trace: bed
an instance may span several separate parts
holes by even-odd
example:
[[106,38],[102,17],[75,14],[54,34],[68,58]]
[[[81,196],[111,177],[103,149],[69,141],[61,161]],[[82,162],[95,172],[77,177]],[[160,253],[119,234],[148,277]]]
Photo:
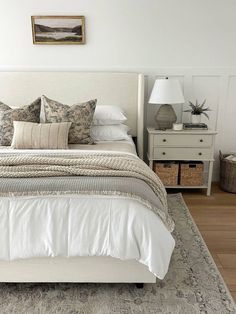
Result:
[[[38,179],[36,184],[34,178],[13,180],[1,178],[1,191],[5,196],[0,197],[0,229],[2,236],[0,242],[0,282],[115,282],[152,283],[156,282],[156,278],[163,279],[167,271],[174,245],[174,241],[170,231],[159,216],[138,199],[131,199],[122,191],[118,194],[99,195],[95,193],[85,194],[63,193],[62,186],[75,185],[78,176],[61,177],[57,180],[51,176]],[[0,89],[1,101],[16,105],[20,103],[25,103],[41,94],[46,94],[70,103],[96,98],[104,105],[116,104],[125,109],[128,117],[127,123],[131,129],[131,135],[137,138],[137,150],[139,157],[143,159],[144,76],[140,74],[132,73],[123,73],[51,72],[0,72]],[[106,142],[93,145],[70,145],[70,150],[44,151],[18,150],[5,147],[0,147],[0,157],[11,156],[12,160],[31,155],[35,158],[51,156],[79,159],[79,155],[84,160],[95,159],[102,156],[105,161],[117,158],[118,161],[122,156],[130,162],[139,164],[134,144],[131,138],[129,140],[117,142]],[[54,195],[47,195],[43,193],[39,195],[24,195],[24,188],[29,185],[34,191],[34,185],[38,193],[41,186],[58,185],[58,192]],[[84,186],[96,185],[102,186],[104,178],[97,178],[86,176],[80,179],[84,181]],[[7,195],[9,187],[16,183],[23,194]],[[132,176],[124,179],[128,187],[136,184]],[[69,218],[66,208],[71,205]],[[115,180],[116,184],[121,180],[119,176]],[[124,181],[119,183],[121,190]],[[105,182],[108,186],[111,178]],[[61,231],[66,229],[65,234]]]

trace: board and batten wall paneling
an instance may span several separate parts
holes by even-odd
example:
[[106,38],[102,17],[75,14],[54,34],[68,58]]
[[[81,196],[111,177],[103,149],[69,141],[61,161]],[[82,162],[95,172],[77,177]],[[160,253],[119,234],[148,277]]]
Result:
[[217,141],[217,144],[223,146],[223,151],[230,152],[236,152],[236,74],[228,77],[227,83],[225,87],[226,89],[226,93],[225,101],[219,111],[218,120],[218,127],[219,133]]
[[[147,80],[146,105],[147,110],[146,119],[146,125],[151,126],[155,126],[155,114],[159,106],[157,105],[149,105],[148,101],[155,79],[167,76],[171,79],[172,78],[179,79],[184,91],[185,99],[185,103],[183,106],[179,105],[173,105],[177,115],[178,122],[190,122],[190,114],[182,111],[188,108],[188,100],[195,102],[196,98],[201,102],[206,99],[206,105],[210,107],[211,111],[208,112],[210,119],[202,117],[202,122],[207,123],[210,128],[218,131],[218,135],[216,136],[214,172],[213,179],[217,181],[219,178],[219,149],[224,153],[232,152],[236,152],[236,69],[217,68],[213,69],[191,68],[185,69],[177,68],[173,69],[167,68],[161,68],[160,70],[156,69],[154,75],[153,73],[145,75]],[[147,140],[147,136],[145,136],[146,142]],[[145,141],[145,148],[147,144]]]

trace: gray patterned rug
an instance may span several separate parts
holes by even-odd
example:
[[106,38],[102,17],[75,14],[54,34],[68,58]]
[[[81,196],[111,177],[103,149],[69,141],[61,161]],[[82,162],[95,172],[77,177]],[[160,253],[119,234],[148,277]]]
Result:
[[156,285],[152,284],[146,284],[143,289],[137,289],[133,284],[0,284],[0,313],[31,314],[39,313],[62,314],[155,314],[159,313],[172,314],[192,314],[196,313],[213,314],[236,313],[235,307],[231,297],[187,209],[180,194],[176,195],[170,195],[168,198],[170,208],[176,224],[174,235],[177,244],[172,259],[170,269],[164,281],[158,281]]

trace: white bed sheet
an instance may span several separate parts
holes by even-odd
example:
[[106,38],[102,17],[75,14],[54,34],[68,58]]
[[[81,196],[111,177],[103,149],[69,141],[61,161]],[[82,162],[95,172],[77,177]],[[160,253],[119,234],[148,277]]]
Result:
[[0,156],[2,154],[1,153],[22,154],[61,154],[61,153],[66,154],[76,153],[79,149],[79,151],[83,150],[88,151],[106,151],[130,153],[136,155],[137,155],[135,145],[131,136],[130,135],[129,140],[115,141],[101,141],[96,143],[92,145],[84,144],[71,144],[69,145],[69,149],[45,150],[35,149],[14,149],[9,146],[0,146]]
[[[7,197],[0,198],[0,260],[12,260],[39,257],[47,257],[64,256],[68,257],[83,256],[110,256],[126,260],[135,259],[146,265],[153,274],[160,279],[163,279],[168,270],[170,259],[176,242],[159,217],[136,200],[120,196],[74,195],[57,196]],[[134,145],[131,141],[125,143],[123,152],[136,154]],[[121,152],[121,143],[115,143],[111,145],[104,143],[109,146],[109,151]],[[97,145],[97,150],[107,150],[103,143]],[[0,152],[9,152],[9,148]],[[33,153],[38,153],[34,149]],[[25,149],[22,153],[26,153]]]

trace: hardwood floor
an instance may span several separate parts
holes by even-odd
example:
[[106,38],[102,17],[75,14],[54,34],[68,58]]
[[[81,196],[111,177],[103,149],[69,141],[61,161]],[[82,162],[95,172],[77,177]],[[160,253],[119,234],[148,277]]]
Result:
[[202,192],[198,190],[189,190],[181,191],[185,201],[213,257],[217,266],[223,277],[235,301],[236,301],[236,194],[227,193],[220,190],[217,184],[213,184],[212,195],[208,197]]

